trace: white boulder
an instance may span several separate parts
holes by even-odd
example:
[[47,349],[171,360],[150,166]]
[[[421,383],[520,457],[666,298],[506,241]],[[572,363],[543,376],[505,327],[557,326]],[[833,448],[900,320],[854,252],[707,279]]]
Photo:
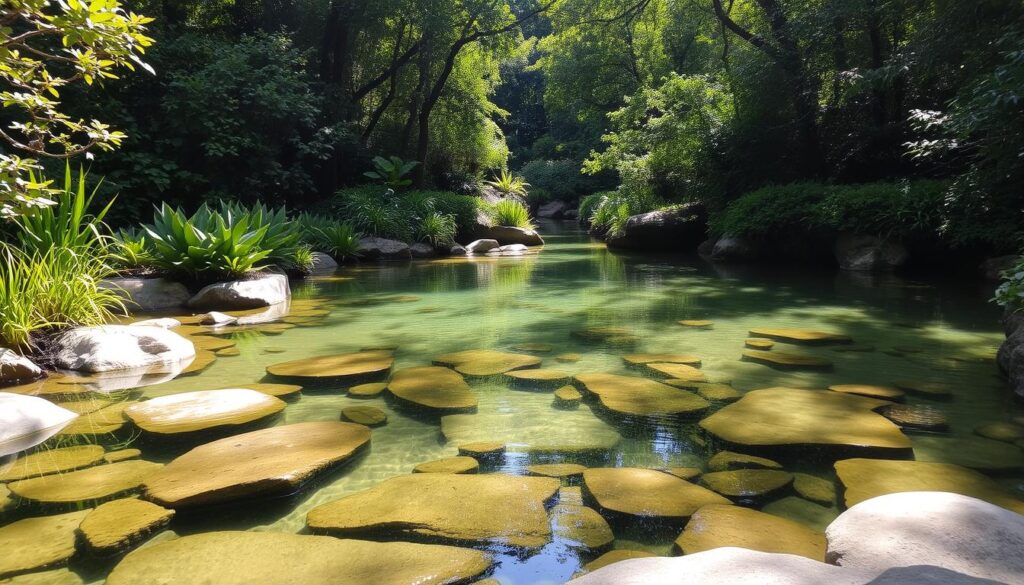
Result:
[[0,393],[0,457],[20,452],[41,443],[57,433],[80,415],[58,406],[44,399],[32,396],[9,393]]
[[485,253],[500,246],[497,240],[493,239],[479,239],[472,242],[465,247],[466,251],[475,254]]
[[114,278],[101,282],[100,287],[115,289],[125,300],[130,310],[145,311],[152,311],[173,308],[182,306],[188,301],[190,294],[186,287],[180,283],[162,278]]
[[168,317],[157,318],[138,321],[130,324],[132,326],[153,326],[168,329],[172,329],[181,326],[182,324],[179,320]]
[[221,311],[254,309],[286,302],[290,297],[290,290],[287,277],[283,274],[269,273],[250,280],[232,281],[213,284],[205,287],[188,301],[188,307],[200,310],[217,310]]
[[152,326],[131,326],[108,325],[103,326],[76,328],[58,338],[56,360],[58,366],[67,369],[90,372],[131,371],[152,371],[167,367],[176,367],[189,362],[195,355],[194,346],[189,340],[164,328]]

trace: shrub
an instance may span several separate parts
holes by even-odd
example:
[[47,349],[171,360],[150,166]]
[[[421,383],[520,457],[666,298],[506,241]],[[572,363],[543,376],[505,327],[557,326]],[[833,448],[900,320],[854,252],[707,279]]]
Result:
[[319,250],[329,254],[339,260],[357,258],[359,254],[361,235],[348,223],[335,222],[317,229],[318,235],[315,246]]
[[484,182],[488,185],[494,188],[505,195],[520,196],[525,196],[527,193],[527,188],[531,186],[524,179],[515,176],[507,170],[503,170],[500,174],[495,176],[494,180]]
[[724,212],[713,217],[711,222],[712,230],[717,233],[751,237],[765,236],[773,232],[795,229],[800,230],[816,224],[820,215],[816,207],[826,197],[828,186],[817,183],[795,183],[787,185],[765,187],[746,194],[731,203]]
[[388,187],[395,189],[411,185],[413,181],[405,177],[420,163],[416,161],[405,161],[399,157],[393,156],[386,158],[377,155],[372,161],[376,170],[364,173],[364,176],[379,181]]
[[532,160],[526,163],[519,172],[532,186],[530,197],[530,202],[540,202],[551,199],[574,200],[582,193],[592,189],[593,185],[597,182],[593,177],[582,175],[580,161],[568,159],[560,160]]
[[491,209],[491,216],[496,225],[517,227],[527,229],[533,229],[534,226],[530,220],[529,211],[522,203],[513,199],[504,199],[494,204]]
[[415,236],[422,226],[423,219],[430,213],[452,216],[458,230],[466,230],[475,224],[479,201],[477,197],[446,191],[407,191],[399,194],[389,193],[378,186],[361,186],[338,191],[335,196],[333,207],[345,220],[366,234],[403,240],[409,240]]
[[147,237],[137,229],[124,229],[113,235],[113,244],[110,251],[113,263],[119,268],[131,270],[136,270],[148,268],[154,265],[154,260]]
[[[44,253],[54,248],[61,247],[71,249],[90,249],[103,247],[106,243],[106,227],[102,222],[112,204],[113,200],[93,216],[88,213],[99,185],[87,193],[86,186],[87,174],[80,169],[76,180],[72,175],[70,165],[65,165],[64,187],[49,196],[56,200],[56,205],[31,208],[14,220],[20,228],[17,235],[20,249],[29,253]],[[36,180],[33,176],[34,183],[46,183],[45,179]]]
[[580,219],[585,221],[590,222],[594,212],[601,203],[601,200],[613,193],[611,192],[598,192],[586,196],[581,199],[578,209],[578,215]]
[[424,217],[417,232],[418,239],[426,242],[435,247],[449,246],[454,243],[456,234],[458,229],[454,216],[435,212],[431,212]]
[[[650,211],[659,208],[659,202],[650,189],[638,189],[629,191],[621,190],[617,191],[601,193],[600,198],[596,199],[596,205],[591,213],[590,220],[592,227],[599,231],[605,231],[610,235],[618,235],[624,228],[626,222],[630,216]],[[595,205],[594,201],[589,201],[589,205]]]
[[1024,309],[1024,254],[1018,258],[1015,265],[1011,268],[1003,273],[1003,281],[996,290],[994,300],[1000,305],[1012,312],[1017,312]]

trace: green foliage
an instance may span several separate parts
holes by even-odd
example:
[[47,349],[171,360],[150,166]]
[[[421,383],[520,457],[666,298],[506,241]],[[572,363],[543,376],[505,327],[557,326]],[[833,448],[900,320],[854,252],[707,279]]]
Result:
[[112,262],[121,269],[133,270],[148,269],[154,265],[154,258],[148,241],[145,235],[139,229],[123,229],[114,234],[110,251]]
[[537,159],[528,161],[519,171],[532,187],[528,196],[530,202],[540,202],[553,199],[574,201],[584,193],[594,190],[598,182],[593,177],[582,174],[580,170],[582,165],[579,161],[570,159],[550,160]]
[[378,181],[391,188],[395,189],[411,185],[412,181],[406,177],[414,168],[420,164],[418,161],[405,161],[399,157],[393,156],[386,158],[379,156],[373,159],[373,163],[376,170],[364,173],[364,176]]
[[417,236],[420,241],[424,241],[435,247],[450,246],[455,242],[455,237],[458,231],[458,227],[454,216],[435,212],[431,212],[424,216],[417,232]]
[[503,199],[493,204],[490,210],[490,214],[492,219],[496,225],[517,227],[527,229],[533,229],[534,227],[530,219],[528,208],[517,200],[511,199]]
[[1016,312],[1024,310],[1024,254],[1018,258],[1015,265],[1011,268],[1003,273],[1003,281],[997,289],[995,293],[994,301],[1011,311]]
[[335,196],[334,205],[342,217],[364,234],[407,241],[420,237],[425,218],[432,214],[451,217],[457,231],[467,229],[475,223],[478,201],[476,197],[441,191],[406,191],[401,193],[383,192],[380,187],[366,186],[341,190]]
[[292,269],[300,273],[305,274],[309,273],[312,269],[314,264],[314,249],[309,245],[303,244],[296,247],[291,256]]
[[518,196],[526,196],[530,185],[524,179],[515,176],[507,170],[503,170],[497,175],[495,175],[494,180],[484,182],[505,195]]
[[624,228],[626,222],[630,216],[651,211],[660,207],[660,202],[649,188],[635,191],[628,191],[622,190],[595,194],[587,203],[592,210],[589,217],[592,229],[598,232],[604,232],[611,236],[618,235]]
[[68,163],[65,168],[64,188],[57,190],[53,198],[57,203],[52,206],[31,208],[15,220],[20,229],[17,235],[20,248],[27,253],[44,253],[54,248],[81,249],[100,249],[106,246],[106,227],[102,221],[113,204],[113,200],[93,215],[89,213],[97,188],[87,192],[86,184],[87,175],[81,168],[75,180]]
[[582,221],[590,222],[595,211],[605,198],[614,193],[612,192],[597,192],[586,196],[581,199],[578,208],[578,216]]
[[786,230],[800,230],[815,223],[818,215],[817,207],[825,198],[828,192],[829,186],[817,183],[795,183],[787,185],[766,187],[747,194],[732,202],[722,213],[712,217],[711,228],[714,233],[753,237],[759,237]]
[[314,250],[326,253],[338,260],[352,259],[359,256],[359,242],[362,236],[351,224],[332,220],[321,216],[302,214],[296,221],[300,228],[303,241]]

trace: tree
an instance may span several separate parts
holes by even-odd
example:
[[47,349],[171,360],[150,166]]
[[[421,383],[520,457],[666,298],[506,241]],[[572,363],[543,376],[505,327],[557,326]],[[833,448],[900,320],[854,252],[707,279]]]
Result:
[[124,10],[118,0],[60,0],[6,0],[0,11],[0,100],[11,121],[8,127],[0,129],[0,138],[11,148],[26,154],[25,158],[13,153],[0,153],[0,215],[13,216],[30,206],[48,204],[46,183],[34,183],[30,171],[38,167],[38,158],[68,159],[93,149],[110,150],[120,145],[125,135],[100,121],[74,118],[61,111],[60,92],[66,87],[83,82],[87,85],[118,78],[115,71],[120,68],[132,70],[137,66],[153,71],[140,57],[153,40],[145,35],[146,26],[152,19]]

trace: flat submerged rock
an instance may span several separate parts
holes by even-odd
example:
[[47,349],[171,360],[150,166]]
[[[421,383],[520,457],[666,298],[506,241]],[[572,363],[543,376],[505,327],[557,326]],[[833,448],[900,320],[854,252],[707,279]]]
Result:
[[687,555],[722,547],[736,547],[770,553],[781,553],[797,555],[818,561],[825,561],[826,542],[824,534],[793,521],[738,506],[709,505],[701,508],[691,517],[683,532],[674,542],[677,549]]
[[76,471],[54,474],[20,481],[9,484],[9,489],[15,494],[24,499],[41,504],[74,505],[99,501],[132,492],[138,489],[144,481],[160,471],[163,465],[143,460],[131,460],[122,462],[100,465]]
[[311,530],[339,536],[371,535],[376,538],[444,540],[470,544],[501,544],[514,547],[531,548],[541,547],[551,540],[551,529],[545,505],[558,492],[560,481],[552,478],[512,476],[499,474],[478,475],[428,474],[399,476],[386,480],[373,487],[314,508],[307,514],[307,524]]
[[319,380],[342,381],[384,376],[390,371],[394,361],[392,353],[388,351],[365,351],[352,353],[316,357],[290,361],[272,365],[266,368],[267,373],[275,377],[314,381]]
[[576,376],[576,381],[587,391],[597,395],[602,405],[611,410],[620,414],[640,416],[676,415],[696,416],[704,413],[710,406],[709,402],[695,394],[645,378],[612,374],[584,374]]
[[282,400],[252,389],[224,389],[189,392],[158,397],[135,404],[125,409],[124,414],[137,426],[144,431],[158,435],[173,435],[245,425],[269,418],[281,412],[287,406]]
[[640,353],[636,354],[629,354],[622,357],[626,365],[639,366],[651,363],[670,363],[683,364],[695,367],[701,366],[701,359],[695,355],[687,354],[659,353]]
[[460,374],[448,368],[436,366],[404,368],[396,372],[387,386],[388,391],[397,398],[413,405],[443,412],[457,412],[472,411],[478,405],[478,399]]
[[785,370],[794,369],[829,370],[833,368],[833,363],[829,360],[810,355],[790,352],[745,350],[742,355],[743,360]]
[[0,558],[0,579],[20,573],[42,569],[66,563],[76,552],[76,530],[89,511],[84,510],[58,515],[28,518],[16,521],[0,528],[0,551],[4,551]]
[[63,448],[43,450],[18,458],[12,465],[0,473],[0,482],[9,482],[34,477],[75,470],[94,465],[103,462],[105,453],[102,446],[94,445],[84,445]]
[[491,350],[469,350],[438,356],[432,361],[435,365],[449,367],[462,374],[475,377],[484,377],[500,375],[516,370],[539,367],[542,360],[535,356]]
[[155,504],[134,498],[126,498],[105,503],[90,512],[84,519],[78,529],[85,544],[92,552],[102,555],[111,555],[128,549],[147,537],[163,529],[169,524],[175,513]]
[[491,566],[491,556],[479,551],[448,546],[392,542],[385,543],[354,540],[343,540],[330,537],[261,532],[212,532],[184,537],[140,549],[130,554],[115,567],[106,581],[107,585],[187,585],[201,582],[222,585],[250,585],[258,583],[317,585],[441,585],[466,582],[484,573]]
[[749,331],[750,336],[756,338],[763,338],[796,344],[815,345],[844,344],[852,343],[852,339],[845,335],[826,332],[810,330],[786,328],[756,328]]
[[441,432],[447,441],[458,445],[483,441],[501,443],[511,452],[574,454],[579,453],[605,453],[619,444],[622,438],[617,430],[593,414],[589,408],[583,407],[572,410],[548,408],[544,417],[526,416],[520,412],[491,411],[474,414],[458,414],[443,416],[441,420]]
[[731,504],[730,500],[712,491],[679,478],[673,475],[652,469],[628,468],[599,468],[584,470],[583,477],[584,493],[595,501],[601,509],[620,514],[642,518],[655,518],[669,520],[684,520],[690,517],[702,506],[712,504]]
[[370,443],[370,430],[362,425],[340,422],[307,422],[273,427],[233,436],[199,446],[173,460],[163,469],[146,480],[144,490],[147,498],[163,506],[177,509],[222,503],[249,498],[282,496],[292,494],[315,475],[346,461]]

